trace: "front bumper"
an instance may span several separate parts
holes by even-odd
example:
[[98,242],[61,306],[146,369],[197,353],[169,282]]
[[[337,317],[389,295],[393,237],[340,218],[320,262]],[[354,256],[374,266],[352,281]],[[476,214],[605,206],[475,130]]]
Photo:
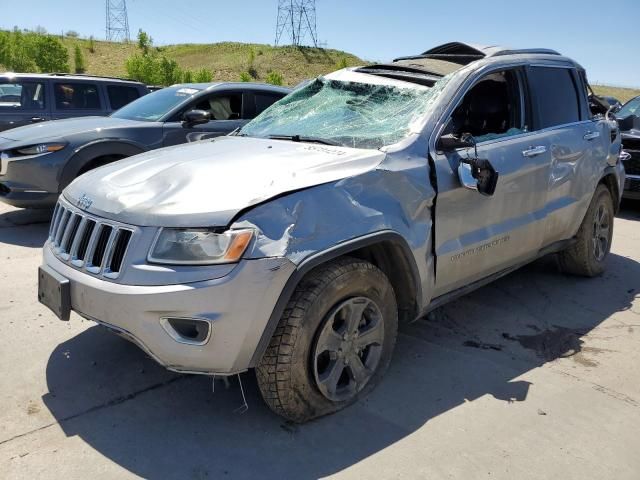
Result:
[[624,188],[622,196],[623,198],[640,200],[640,175],[633,175],[627,174],[625,179]]
[[[242,261],[227,275],[217,279],[187,284],[160,286],[131,286],[105,281],[72,268],[55,257],[48,247],[44,248],[44,263],[70,281],[71,308],[83,317],[100,323],[133,341],[164,367],[178,372],[229,375],[249,369],[252,357],[280,294],[295,267],[288,259],[270,258]],[[203,319],[210,322],[211,330],[207,343],[201,345],[185,344],[176,340],[162,325],[162,319],[166,317]]]
[[68,153],[65,149],[58,152],[17,159],[0,158],[0,201],[21,208],[46,208],[53,207],[59,195],[59,179],[62,167],[65,163]]

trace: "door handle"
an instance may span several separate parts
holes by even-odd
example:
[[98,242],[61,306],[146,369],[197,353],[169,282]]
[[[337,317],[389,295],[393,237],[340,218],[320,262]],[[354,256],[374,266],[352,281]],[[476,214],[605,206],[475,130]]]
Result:
[[32,117],[31,120],[31,122],[35,123],[45,121],[45,118],[39,117]]
[[546,153],[547,150],[545,146],[537,146],[533,147],[533,146],[528,149],[523,151],[522,154],[525,157],[533,157]]
[[595,139],[599,137],[600,136],[600,132],[596,131],[592,132],[593,131],[589,131],[583,136],[584,140],[590,141]]

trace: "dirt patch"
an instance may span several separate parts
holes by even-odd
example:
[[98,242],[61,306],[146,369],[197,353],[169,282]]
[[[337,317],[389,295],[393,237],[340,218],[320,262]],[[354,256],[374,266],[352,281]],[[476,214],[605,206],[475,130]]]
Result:
[[546,361],[550,361],[560,358],[565,358],[572,357],[575,361],[584,366],[591,367],[598,366],[597,362],[585,357],[585,353],[590,353],[597,354],[604,350],[588,347],[583,347],[584,343],[581,337],[587,334],[584,330],[561,327],[556,327],[542,331],[533,335],[524,335],[514,336],[504,333],[503,338],[513,341],[517,341],[524,348],[535,351],[537,355]]
[[34,415],[40,412],[40,406],[36,403],[34,401],[30,401],[28,404],[27,409],[27,414],[30,415]]

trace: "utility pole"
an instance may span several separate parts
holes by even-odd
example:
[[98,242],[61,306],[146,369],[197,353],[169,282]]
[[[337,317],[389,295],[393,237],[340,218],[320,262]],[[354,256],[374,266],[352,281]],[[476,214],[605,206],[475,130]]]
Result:
[[318,42],[316,18],[316,4],[315,0],[279,0],[276,30],[275,45],[279,45],[289,41],[289,45],[298,46],[303,45],[308,36],[313,47],[318,47]]
[[126,0],[106,0],[106,39],[109,41],[123,41],[130,42],[130,37]]

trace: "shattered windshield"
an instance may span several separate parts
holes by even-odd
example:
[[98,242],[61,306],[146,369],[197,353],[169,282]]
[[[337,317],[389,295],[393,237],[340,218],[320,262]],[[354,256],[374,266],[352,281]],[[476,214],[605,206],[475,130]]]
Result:
[[306,140],[331,143],[358,148],[379,148],[396,143],[409,135],[415,126],[424,116],[428,107],[442,87],[444,78],[431,88],[421,87],[401,87],[390,85],[379,85],[319,78],[276,103],[241,129],[240,135],[265,138],[276,137],[291,137],[300,141]]

